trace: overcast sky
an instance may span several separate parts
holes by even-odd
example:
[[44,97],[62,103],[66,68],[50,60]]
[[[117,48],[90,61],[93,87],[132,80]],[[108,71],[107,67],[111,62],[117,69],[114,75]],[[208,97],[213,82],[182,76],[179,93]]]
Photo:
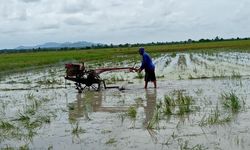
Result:
[[202,38],[214,38],[217,36],[225,38],[238,37],[250,37],[250,0],[0,0],[0,49],[5,48],[14,48],[21,45],[35,45],[47,42],[67,42],[86,41],[110,44],[128,43],[154,42],[161,41],[173,41],[186,40],[190,38],[196,40]]

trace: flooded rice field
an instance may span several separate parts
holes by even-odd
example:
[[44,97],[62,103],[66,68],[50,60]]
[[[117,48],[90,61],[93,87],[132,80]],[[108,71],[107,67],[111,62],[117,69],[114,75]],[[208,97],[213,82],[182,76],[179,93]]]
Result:
[[[165,54],[153,59],[156,66],[156,72],[158,88],[154,89],[152,83],[149,83],[149,88],[145,90],[143,76],[130,72],[113,72],[100,74],[109,86],[118,85],[124,88],[116,89],[109,89],[98,91],[87,89],[82,93],[78,93],[72,82],[64,80],[65,71],[64,66],[49,68],[44,70],[15,74],[1,78],[0,85],[0,148],[13,149],[117,149],[193,149],[198,150],[209,149],[248,150],[250,146],[250,77],[250,53],[228,52],[230,53],[219,52],[221,53],[181,53]],[[127,62],[121,62],[119,66],[131,66]],[[108,63],[109,67],[117,67],[117,64]]]

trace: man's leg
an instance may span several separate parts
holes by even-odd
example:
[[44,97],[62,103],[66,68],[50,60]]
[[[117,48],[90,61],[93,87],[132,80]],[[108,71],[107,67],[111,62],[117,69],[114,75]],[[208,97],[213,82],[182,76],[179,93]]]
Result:
[[154,88],[157,88],[157,84],[156,81],[157,80],[153,81],[154,85]]
[[145,85],[144,88],[147,89],[148,81],[145,81]]

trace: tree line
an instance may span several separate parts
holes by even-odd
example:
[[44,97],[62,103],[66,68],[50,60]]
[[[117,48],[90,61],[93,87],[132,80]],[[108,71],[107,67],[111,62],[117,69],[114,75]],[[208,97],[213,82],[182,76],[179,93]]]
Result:
[[250,37],[244,38],[238,38],[240,37],[235,38],[225,39],[221,38],[218,36],[217,36],[213,39],[206,39],[194,40],[190,39],[182,41],[163,42],[159,42],[143,43],[138,43],[132,44],[128,43],[122,44],[98,44],[90,46],[82,47],[75,47],[51,48],[42,48],[24,49],[6,49],[0,50],[0,53],[10,53],[27,52],[31,52],[48,51],[58,51],[65,50],[63,51],[72,50],[85,50],[94,49],[113,48],[121,48],[138,47],[147,46],[162,45],[166,45],[185,44],[195,43],[214,42],[227,41],[246,40],[250,40]]

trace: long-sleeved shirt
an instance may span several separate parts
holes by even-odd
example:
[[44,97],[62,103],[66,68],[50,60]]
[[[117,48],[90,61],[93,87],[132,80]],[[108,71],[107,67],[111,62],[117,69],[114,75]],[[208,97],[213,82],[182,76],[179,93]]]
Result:
[[145,52],[144,52],[142,56],[142,61],[140,69],[142,70],[145,69],[145,71],[153,71],[155,69],[155,65],[153,64],[152,60],[149,55]]

